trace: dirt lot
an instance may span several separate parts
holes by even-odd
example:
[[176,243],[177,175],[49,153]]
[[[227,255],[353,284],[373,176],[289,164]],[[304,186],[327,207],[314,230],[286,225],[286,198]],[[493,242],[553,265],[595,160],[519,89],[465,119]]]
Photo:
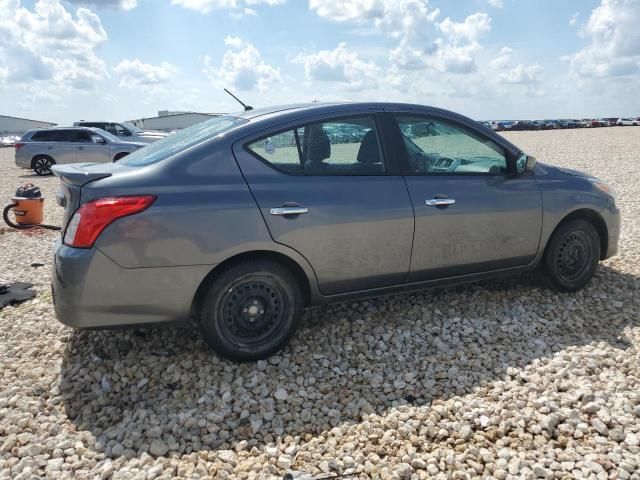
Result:
[[[221,360],[207,350],[194,327],[132,331],[76,332],[59,324],[54,317],[49,288],[51,246],[56,232],[0,233],[0,280],[33,282],[38,293],[34,300],[0,311],[0,479],[45,478],[271,478],[291,469],[323,474],[359,471],[361,478],[640,478],[640,281],[640,127],[509,133],[507,137],[542,161],[588,171],[615,186],[624,221],[619,256],[603,263],[596,278],[586,289],[574,294],[557,294],[546,289],[533,277],[332,306],[326,311],[313,310],[287,350],[266,362],[238,365]],[[58,224],[62,211],[55,204],[56,178],[38,178],[14,166],[12,149],[0,150],[0,198],[5,204],[20,184],[33,180],[46,194],[46,221]]]

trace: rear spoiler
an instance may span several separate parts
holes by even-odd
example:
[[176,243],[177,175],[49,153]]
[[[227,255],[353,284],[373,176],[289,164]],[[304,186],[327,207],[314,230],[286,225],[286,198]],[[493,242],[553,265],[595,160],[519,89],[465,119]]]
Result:
[[91,163],[75,163],[77,164],[59,165],[55,165],[51,167],[52,172],[61,179],[64,183],[80,187],[86,184],[99,179],[110,177],[112,173],[108,171],[101,171],[98,169],[91,169],[92,166],[104,165],[105,164]]

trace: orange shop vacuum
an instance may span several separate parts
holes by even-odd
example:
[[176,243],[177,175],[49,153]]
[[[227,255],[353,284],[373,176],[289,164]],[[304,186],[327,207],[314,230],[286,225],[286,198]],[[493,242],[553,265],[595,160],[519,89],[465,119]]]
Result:
[[[3,211],[3,218],[6,224],[15,229],[43,228],[53,230],[60,230],[61,228],[57,226],[43,224],[43,217],[44,197],[42,196],[40,188],[31,184],[27,184],[17,189],[15,197],[11,199],[12,203],[6,206]],[[9,213],[12,209],[15,218],[15,222],[10,220]]]

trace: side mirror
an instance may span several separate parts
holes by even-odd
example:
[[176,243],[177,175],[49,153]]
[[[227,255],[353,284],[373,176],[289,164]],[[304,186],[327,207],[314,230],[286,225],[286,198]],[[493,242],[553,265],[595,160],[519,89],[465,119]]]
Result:
[[521,174],[532,171],[535,166],[537,162],[536,158],[532,156],[527,155],[521,152],[516,161],[516,168],[517,174]]
[[106,143],[105,139],[100,136],[94,135],[91,136],[93,143],[100,144],[104,144]]

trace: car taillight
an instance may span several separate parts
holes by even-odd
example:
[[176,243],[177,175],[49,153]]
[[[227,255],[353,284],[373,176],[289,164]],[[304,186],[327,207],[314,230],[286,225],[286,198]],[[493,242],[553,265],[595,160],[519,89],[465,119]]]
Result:
[[120,196],[99,198],[82,205],[74,214],[67,227],[64,238],[64,243],[69,246],[80,248],[90,248],[104,229],[117,219],[139,213],[150,207],[157,198],[153,195],[142,195],[140,196]]
[[15,150],[16,151],[17,151],[25,145],[24,143],[16,143],[14,144]]

